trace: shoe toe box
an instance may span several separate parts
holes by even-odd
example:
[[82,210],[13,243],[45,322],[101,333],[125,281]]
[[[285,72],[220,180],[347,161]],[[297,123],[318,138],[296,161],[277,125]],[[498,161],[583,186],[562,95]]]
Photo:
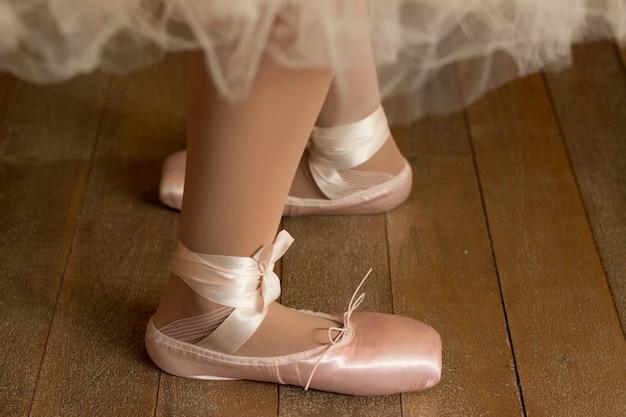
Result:
[[382,395],[423,390],[431,387],[439,381],[441,374],[441,340],[439,334],[431,327],[421,322],[409,318],[377,313],[354,313],[351,318],[353,333],[328,351],[311,382],[310,388],[333,386],[336,392],[357,395]]

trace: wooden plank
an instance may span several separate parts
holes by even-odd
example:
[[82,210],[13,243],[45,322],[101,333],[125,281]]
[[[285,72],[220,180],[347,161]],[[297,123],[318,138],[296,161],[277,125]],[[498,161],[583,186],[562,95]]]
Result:
[[606,276],[622,323],[622,328],[626,334],[626,258],[624,250],[626,238],[626,68],[621,61],[618,50],[611,44],[606,42],[575,47],[574,57],[576,64],[573,68],[558,74],[546,74],[547,82],[573,167]]
[[393,284],[395,313],[412,317],[430,324],[441,333],[443,344],[443,370],[441,383],[427,392],[403,394],[403,416],[451,416],[472,415],[517,416],[523,413],[500,295],[498,283],[467,131],[462,113],[420,121],[408,130],[395,130],[395,135],[405,155],[410,157],[414,174],[413,192],[408,203],[387,214],[390,261]]
[[[359,310],[368,311],[392,312],[391,290],[388,269],[384,215],[368,215],[364,216],[337,216],[290,218],[284,219],[284,227],[295,237],[295,242],[283,259],[282,266],[283,303],[289,307],[327,312],[344,312],[352,295],[362,278],[371,266],[374,270],[362,290],[368,295]],[[279,416],[384,416],[401,415],[400,395],[370,398],[339,395],[311,390],[305,391],[298,387],[280,386],[279,391]]]
[[62,85],[45,87],[22,85],[15,80],[2,75],[0,90],[6,93],[0,111],[1,140],[0,169],[0,250],[2,254],[0,281],[3,289],[0,300],[2,338],[0,344],[0,414],[13,416],[28,415],[71,243],[76,226],[95,141],[101,107],[108,80],[102,77],[80,78]]
[[185,64],[179,60],[173,60],[150,71],[116,79],[111,84],[99,134],[98,145],[83,204],[81,216],[69,259],[31,411],[31,415],[154,415],[160,371],[148,360],[143,343],[143,334],[147,320],[155,309],[161,287],[167,275],[167,263],[176,238],[178,215],[158,205],[156,194],[161,162],[168,153],[179,147],[184,133],[184,108]]
[[600,262],[545,87],[540,76],[536,75],[513,83],[489,95],[467,111],[468,118],[488,220],[526,411],[529,416],[617,416],[626,414],[626,351],[624,339]]
[[0,73],[0,90],[2,94],[0,97],[0,156],[4,154],[3,150],[10,137],[11,131],[18,106],[17,102],[22,88],[23,88],[23,83],[11,75]]
[[264,417],[276,416],[277,392],[277,385],[248,381],[202,381],[179,378],[163,373],[160,387],[157,416],[215,416],[246,415]]
[[25,84],[21,89],[19,97],[19,108],[14,116],[5,148],[2,152],[3,158],[43,161],[57,159],[90,159],[92,153],[105,93],[109,77],[102,75],[95,75],[91,77],[80,77],[64,84],[44,86]]

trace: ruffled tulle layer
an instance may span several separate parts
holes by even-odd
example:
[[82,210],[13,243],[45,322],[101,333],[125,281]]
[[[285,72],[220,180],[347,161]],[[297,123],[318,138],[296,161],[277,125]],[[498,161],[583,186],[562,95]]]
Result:
[[[32,82],[56,82],[99,69],[121,73],[145,67],[159,60],[166,52],[199,49],[205,50],[207,66],[221,94],[234,100],[245,97],[262,55],[266,52],[282,64],[292,67],[316,67],[332,65],[338,72],[359,64],[350,52],[354,41],[363,37],[363,21],[358,18],[359,1],[350,0],[34,0],[0,0],[0,69]],[[613,39],[622,45],[626,43],[626,0],[370,0],[368,4],[368,31],[377,67],[382,95],[391,108],[401,100],[403,112],[388,111],[392,119],[415,119],[427,114],[453,110],[470,103],[486,91],[511,79],[545,68],[558,69],[570,63],[572,43],[601,38]]]

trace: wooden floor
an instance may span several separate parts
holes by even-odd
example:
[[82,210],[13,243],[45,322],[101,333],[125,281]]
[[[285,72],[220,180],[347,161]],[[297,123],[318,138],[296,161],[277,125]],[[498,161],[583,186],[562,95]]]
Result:
[[373,267],[362,309],[398,313],[425,321],[439,330],[444,342],[444,369],[441,384],[425,392],[374,398],[350,397],[254,382],[208,382],[184,380],[161,372],[150,362],[143,345],[144,326],[155,309],[177,233],[178,213],[162,207],[156,198],[161,164],[166,155],[184,147],[185,59],[177,55],[149,71],[124,77],[89,75],[59,86],[32,86],[0,74],[0,308],[0,416],[507,416],[625,417],[626,411],[626,94],[625,58],[613,44],[601,43],[576,48],[574,67],[562,73],[530,76],[495,91],[464,112],[428,119],[394,132],[415,173],[411,200],[392,212],[382,215],[285,219],[284,226],[297,240],[282,262],[283,302],[297,308],[342,311],[364,272]]

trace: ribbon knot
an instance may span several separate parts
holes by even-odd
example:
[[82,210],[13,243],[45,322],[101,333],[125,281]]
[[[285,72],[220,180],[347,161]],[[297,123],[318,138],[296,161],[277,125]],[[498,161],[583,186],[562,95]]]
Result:
[[275,263],[285,254],[287,250],[294,240],[292,236],[287,232],[283,230],[277,236],[273,244],[265,246],[258,251],[253,257],[258,263],[260,274],[260,294],[262,301],[261,311],[265,311],[271,303],[280,297],[281,290],[280,281],[274,270]]
[[205,348],[224,353],[232,354],[252,336],[264,319],[270,304],[280,296],[280,280],[273,270],[275,264],[293,242],[293,238],[284,230],[277,235],[274,243],[263,247],[252,257],[238,257],[192,253],[180,243],[175,252],[171,270],[183,279],[196,293],[209,300],[227,307],[234,309],[217,329],[196,344]]
[[[345,338],[349,338],[352,334],[353,327],[350,319],[353,312],[358,308],[365,298],[365,293],[361,293],[357,298],[356,296],[366,280],[372,272],[372,268],[371,267],[353,294],[349,303],[347,311],[343,314],[344,324],[342,327],[332,327],[328,329],[328,336],[331,344],[334,345],[341,343]],[[334,337],[331,334],[335,332],[339,333]]]
[[[360,305],[363,301],[365,297],[365,293],[362,293],[357,296],[361,288],[371,273],[372,269],[371,267],[354,292],[351,298],[347,309],[343,316],[343,327],[332,327],[328,329],[328,336],[330,344],[326,350],[322,353],[316,362],[314,367],[304,388],[307,391],[315,373],[324,356],[329,352],[332,347],[341,343],[345,340],[349,341],[353,334],[353,327],[350,320],[353,313]],[[338,332],[333,338],[332,332]]]

